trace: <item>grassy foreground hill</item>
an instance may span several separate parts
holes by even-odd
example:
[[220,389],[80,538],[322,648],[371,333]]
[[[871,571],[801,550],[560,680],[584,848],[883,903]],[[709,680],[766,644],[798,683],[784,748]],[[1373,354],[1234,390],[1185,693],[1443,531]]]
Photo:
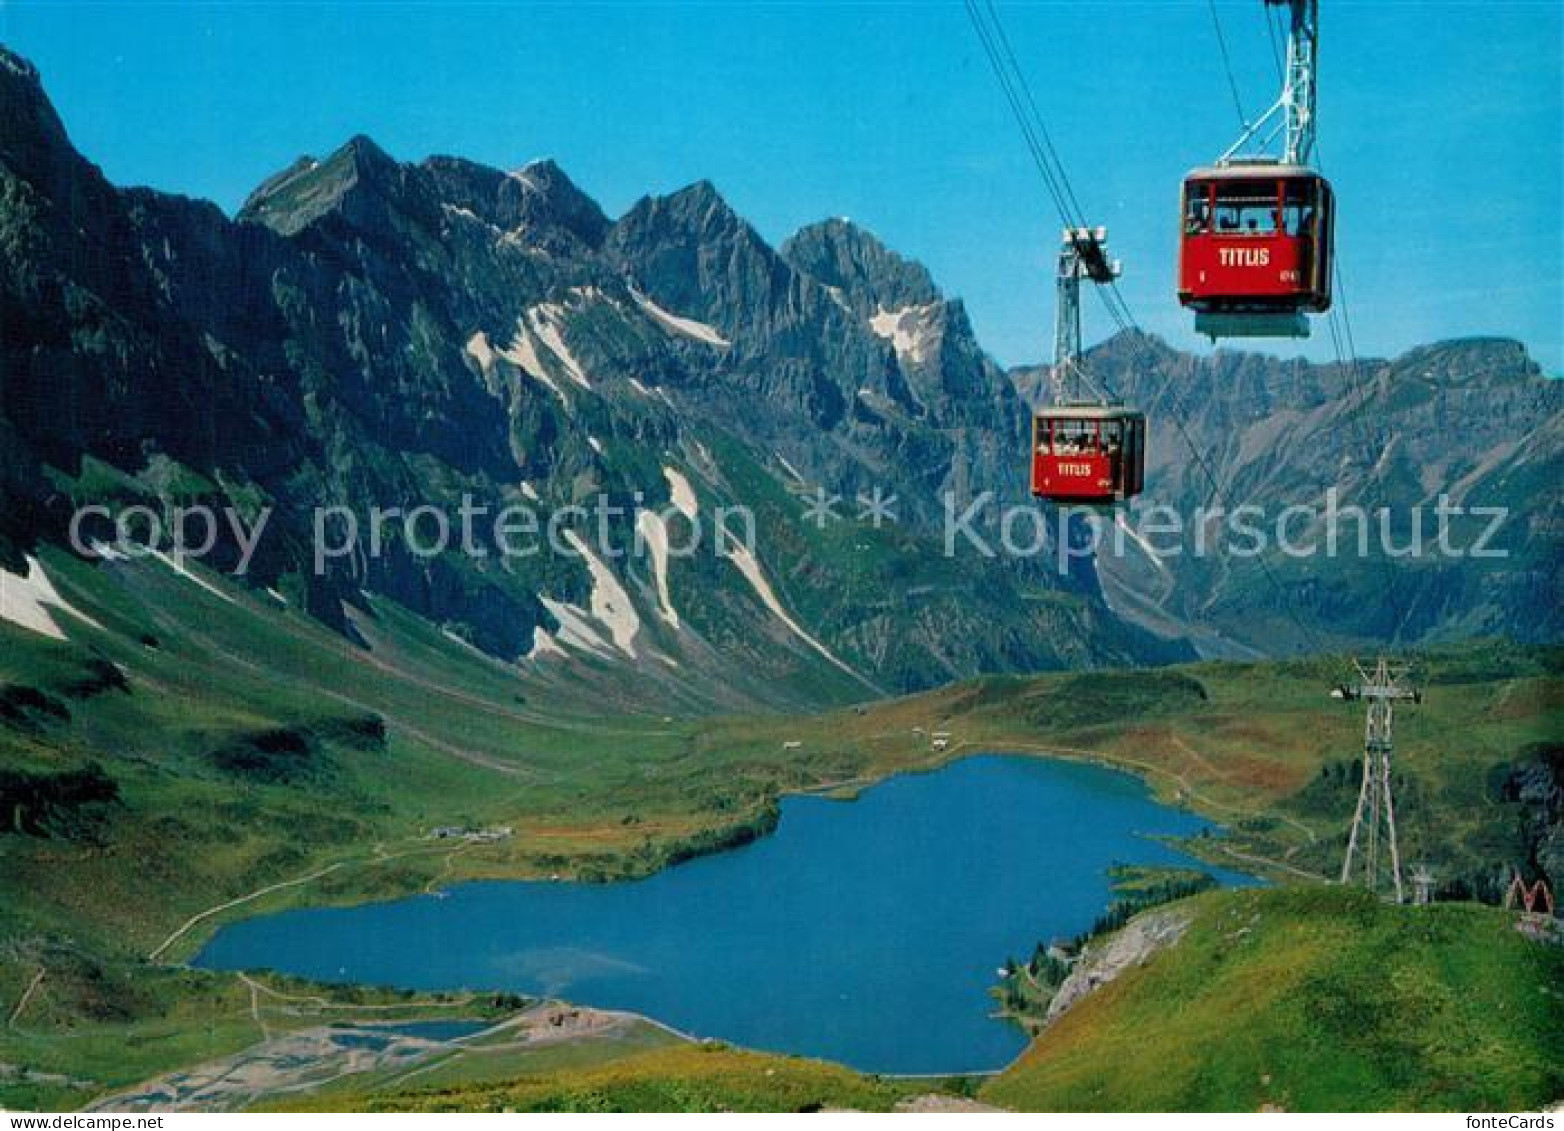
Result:
[[1564,1096],[1564,949],[1532,941],[1513,929],[1514,915],[1472,905],[1390,906],[1357,891],[1315,888],[1217,892],[1174,905],[1191,919],[1180,941],[1088,996],[1062,1015],[1011,1068],[981,1090],[984,1101],[1030,1110],[1256,1110],[1266,1107],[1300,1111],[1525,1110]]
[[632,1054],[608,1063],[462,1086],[407,1089],[374,1096],[341,1091],[322,1103],[294,1102],[281,1105],[283,1110],[366,1110],[379,1112],[610,1111],[628,1112],[807,1111],[830,1107],[885,1111],[910,1097],[930,1091],[930,1082],[873,1078],[827,1062],[751,1052],[716,1043],[684,1044]]

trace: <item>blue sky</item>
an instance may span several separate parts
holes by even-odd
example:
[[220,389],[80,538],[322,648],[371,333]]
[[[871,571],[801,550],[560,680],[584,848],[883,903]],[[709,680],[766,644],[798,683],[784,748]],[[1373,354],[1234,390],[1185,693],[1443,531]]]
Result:
[[[983,343],[1005,363],[1043,359],[1049,347],[1056,219],[959,3],[714,5],[554,4],[79,4],[0,0],[0,39],[36,62],[76,144],[114,180],[210,198],[231,212],[255,183],[302,153],[321,155],[362,131],[404,160],[451,152],[507,168],[551,155],[613,215],[641,196],[707,177],[774,243],[812,219],[847,214],[930,267],[947,292],[965,298]],[[1564,369],[1563,28],[1556,2],[1323,2],[1319,154],[1340,195],[1339,248],[1359,351],[1383,356],[1432,339],[1474,334],[1518,336],[1552,374]],[[1125,293],[1141,324],[1183,346],[1204,349],[1172,295],[1177,184],[1184,171],[1217,155],[1238,132],[1207,2],[1056,2],[998,7],[1085,209],[1110,229],[1114,251],[1126,262]],[[1276,79],[1259,0],[1217,0],[1243,99],[1251,113],[1273,98]],[[1262,343],[1282,355],[1329,356],[1323,327],[1310,343]],[[1087,338],[1102,336],[1107,319],[1089,304]]]

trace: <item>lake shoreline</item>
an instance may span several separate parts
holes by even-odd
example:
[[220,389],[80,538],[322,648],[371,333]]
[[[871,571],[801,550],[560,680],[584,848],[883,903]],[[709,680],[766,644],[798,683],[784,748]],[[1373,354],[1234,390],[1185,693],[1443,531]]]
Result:
[[[223,928],[192,963],[202,969],[273,969],[314,981],[392,986],[424,992],[480,987],[579,1001],[596,1008],[630,1010],[734,1045],[831,1060],[874,1074],[950,1075],[953,1062],[998,1070],[1025,1046],[1026,1032],[1004,1022],[988,1027],[995,966],[1055,933],[1076,934],[1097,920],[1114,899],[1110,868],[1121,863],[1187,868],[1205,863],[1186,849],[1194,837],[1216,831],[1203,816],[1159,801],[1139,775],[1078,759],[956,750],[927,765],[869,781],[833,782],[817,789],[789,791],[786,821],[767,820],[768,835],[731,838],[743,852],[699,854],[700,868],[659,867],[629,884],[451,877],[437,901],[414,898],[261,915]],[[935,1019],[944,1001],[946,1033],[906,1045],[880,1015],[909,997],[908,984],[924,986],[923,1005]],[[757,964],[772,971],[767,998],[742,1002]],[[877,1010],[838,1012],[837,986],[843,1000],[867,995]],[[1251,875],[1228,869],[1223,884],[1247,884]],[[711,950],[718,938],[745,939],[742,947]],[[940,853],[925,853],[931,834],[941,839]],[[828,803],[854,797],[847,810]],[[937,1054],[943,1040],[956,1056]]]
[[[615,856],[623,870],[600,876],[583,876],[578,869],[546,872],[538,868],[492,861],[493,867],[464,875],[453,868],[429,881],[414,875],[404,884],[352,886],[323,900],[299,891],[326,874],[393,863],[416,854],[420,845],[430,854],[474,861],[465,843],[442,848],[425,835],[406,842],[404,852],[323,860],[303,876],[283,881],[199,913],[200,930],[179,928],[147,956],[153,962],[166,952],[183,956],[164,965],[183,967],[225,926],[252,917],[291,910],[353,907],[446,891],[460,884],[485,881],[619,883],[640,881],[695,860],[740,848],[775,833],[779,821],[762,808],[750,817],[724,825],[711,825],[694,838],[710,840],[708,846],[693,848],[688,842],[669,845],[668,858],[640,870],[633,852],[625,850]],[[1095,766],[1129,775],[1144,784],[1155,799],[1163,797],[1156,788],[1158,776],[1183,784],[1164,768],[1096,751],[1040,743],[1030,748],[1011,741],[1001,748],[962,741],[926,760],[834,782],[780,789],[767,798],[767,805],[774,813],[788,797],[813,797],[853,803],[866,791],[899,777],[933,774],[970,758],[990,756],[1025,758]],[[1275,861],[1233,857],[1225,864],[1208,858],[1206,846],[1189,837],[1179,847],[1202,862],[1247,873],[1259,879],[1280,879],[1287,866]],[[1192,792],[1162,803],[1205,818],[1224,833],[1223,806]],[[230,918],[221,913],[225,908],[243,905],[249,912]],[[291,894],[275,904],[264,897],[278,890]]]

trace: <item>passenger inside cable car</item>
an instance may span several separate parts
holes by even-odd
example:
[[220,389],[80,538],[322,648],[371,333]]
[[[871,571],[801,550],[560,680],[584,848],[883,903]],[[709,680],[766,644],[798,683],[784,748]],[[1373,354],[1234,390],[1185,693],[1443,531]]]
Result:
[[1032,494],[1041,498],[1082,505],[1108,505],[1136,495],[1142,490],[1145,440],[1145,419],[1141,413],[1118,407],[1093,405],[1050,408],[1033,418]]
[[1333,195],[1326,179],[1302,166],[1237,164],[1196,170],[1185,179],[1179,278],[1180,303],[1199,312],[1220,314],[1325,312],[1330,306],[1333,232]]

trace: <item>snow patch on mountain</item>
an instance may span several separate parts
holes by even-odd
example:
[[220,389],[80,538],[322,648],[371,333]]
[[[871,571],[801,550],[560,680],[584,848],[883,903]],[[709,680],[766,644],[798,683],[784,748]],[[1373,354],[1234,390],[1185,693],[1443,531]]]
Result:
[[518,319],[516,332],[508,346],[496,351],[483,331],[476,332],[466,343],[465,352],[487,373],[492,370],[497,358],[507,362],[525,375],[545,385],[562,400],[566,399],[563,391],[551,377],[538,354],[524,322]]
[[42,565],[35,557],[29,555],[25,557],[27,572],[23,577],[0,568],[0,619],[55,640],[66,640],[66,634],[49,612],[49,608],[68,613],[95,627],[103,627],[94,620],[73,607],[57,592]]
[[467,341],[464,348],[465,354],[475,362],[484,374],[490,373],[495,363],[495,353],[485,332],[477,331]]
[[203,578],[190,569],[181,558],[169,555],[162,551],[152,549],[151,554],[157,560],[168,566],[172,571],[229,604],[237,604],[233,597],[211,582]]
[[660,514],[650,510],[640,510],[636,516],[637,533],[649,550],[659,605],[658,612],[662,619],[676,629],[680,626],[680,618],[672,603],[668,578],[669,538],[665,518]]
[[687,478],[679,471],[670,467],[663,467],[663,473],[668,483],[672,504],[693,523],[698,515],[698,500]]
[[[589,612],[575,605],[541,596],[540,601],[559,625],[556,639],[559,645],[573,647],[597,656],[606,657],[610,655],[609,646],[593,626]],[[536,633],[533,647],[537,645]]]
[[449,628],[441,627],[441,633],[444,637],[465,650],[485,660],[490,659],[487,655],[469,641]]
[[940,307],[938,303],[904,307],[891,311],[879,306],[876,314],[869,319],[870,330],[878,336],[890,341],[899,359],[919,364],[926,359],[934,337],[934,316]]
[[776,456],[779,463],[785,470],[798,484],[807,486],[807,481],[789,461],[778,452]]
[[529,309],[525,316],[526,324],[539,341],[555,358],[571,379],[585,389],[591,389],[591,383],[584,369],[571,352],[563,337],[564,308],[555,303],[544,303]]
[[537,662],[551,655],[564,657],[569,655],[555,640],[552,634],[541,626],[534,626],[533,643],[525,658],[529,661]]
[[671,313],[659,305],[632,285],[628,288],[633,298],[644,311],[667,330],[719,348],[727,348],[732,344],[713,327],[705,323]]
[[583,539],[574,530],[566,530],[565,538],[585,561],[592,576],[593,588],[589,603],[592,616],[606,627],[616,647],[630,657],[635,658],[637,654],[635,640],[641,628],[640,618],[627,592],[614,574],[591,550]]
[[1162,558],[1143,536],[1126,519],[1123,511],[1115,511],[1115,525],[1146,557],[1163,576],[1171,580],[1171,572]]
[[442,202],[441,208],[444,213],[484,228],[495,237],[502,238],[505,233],[496,225],[480,217],[466,207]]
[[822,643],[803,628],[786,610],[774,591],[750,548],[737,540],[730,540],[726,548],[726,556],[748,581],[762,602],[791,632],[839,669],[861,680],[863,677],[850,666],[836,656]]

